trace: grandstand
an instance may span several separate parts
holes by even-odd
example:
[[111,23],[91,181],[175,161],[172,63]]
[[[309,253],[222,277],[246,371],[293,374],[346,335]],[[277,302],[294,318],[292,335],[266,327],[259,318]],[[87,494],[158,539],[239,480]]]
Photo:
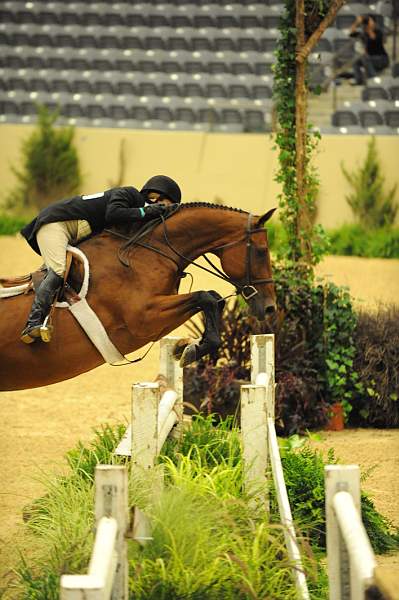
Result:
[[[83,126],[143,129],[236,132],[265,132],[273,130],[272,99],[274,53],[279,35],[278,26],[283,7],[280,2],[225,2],[171,0],[167,1],[71,2],[65,0],[24,2],[19,0],[3,1],[0,10],[0,123],[33,123],[36,119],[37,102],[60,110],[60,122]],[[328,133],[364,133],[395,134],[399,132],[399,64],[391,60],[391,67],[363,87],[352,88],[339,76],[347,70],[358,48],[347,32],[357,14],[372,13],[385,32],[389,51],[393,48],[390,3],[380,2],[372,5],[359,2],[344,4],[333,25],[325,33],[309,60],[310,85],[322,87],[322,95],[310,103],[312,124]]]

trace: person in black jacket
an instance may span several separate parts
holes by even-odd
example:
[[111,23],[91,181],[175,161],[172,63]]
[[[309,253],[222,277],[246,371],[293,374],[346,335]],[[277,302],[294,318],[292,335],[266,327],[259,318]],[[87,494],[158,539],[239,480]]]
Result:
[[353,64],[354,76],[356,85],[361,85],[365,83],[367,79],[375,76],[389,65],[389,58],[383,44],[383,34],[381,30],[377,25],[372,15],[359,15],[352,25],[350,32],[350,37],[360,37],[364,45],[364,54],[357,58]]
[[58,291],[63,284],[66,266],[66,249],[68,244],[75,244],[84,238],[101,232],[105,228],[113,225],[124,224],[130,221],[145,221],[156,218],[165,213],[169,205],[181,202],[181,191],[177,183],[168,176],[156,175],[148,180],[140,191],[133,187],[120,187],[89,195],[77,196],[56,202],[44,208],[35,219],[20,231],[34,251],[41,255],[48,270],[45,277],[37,289],[30,313],[26,324],[19,339],[28,345],[41,337],[40,330]]

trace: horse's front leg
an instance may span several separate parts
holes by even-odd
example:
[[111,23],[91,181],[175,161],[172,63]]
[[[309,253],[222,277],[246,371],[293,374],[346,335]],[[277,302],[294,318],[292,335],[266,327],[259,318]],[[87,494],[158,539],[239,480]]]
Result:
[[[188,294],[165,296],[154,298],[148,306],[139,330],[136,323],[134,328],[136,335],[140,335],[140,329],[151,339],[159,339],[186,321],[201,310],[205,318],[205,329],[202,338],[197,342],[178,347],[175,354],[176,359],[180,359],[181,366],[185,366],[207,354],[216,352],[220,344],[220,324],[221,316],[225,302],[217,292],[212,291],[199,291]],[[156,327],[157,331],[149,332]]]
[[199,309],[204,313],[205,325],[203,336],[199,341],[190,342],[182,340],[182,343],[176,345],[174,356],[177,360],[180,358],[180,367],[186,366],[208,354],[215,356],[221,342],[220,337],[220,327],[221,317],[225,302],[223,298],[216,292],[212,290],[208,292],[202,291],[197,293],[197,297]]

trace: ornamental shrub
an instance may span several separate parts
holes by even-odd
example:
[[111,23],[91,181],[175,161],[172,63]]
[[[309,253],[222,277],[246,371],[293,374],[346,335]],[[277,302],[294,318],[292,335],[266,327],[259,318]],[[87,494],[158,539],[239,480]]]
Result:
[[376,312],[368,313],[361,311],[358,316],[357,323],[354,333],[356,352],[354,358],[354,367],[363,383],[363,389],[354,395],[353,410],[350,416],[350,423],[354,425],[366,425],[374,427],[399,427],[399,308],[395,305],[390,306],[381,306]]
[[58,116],[58,112],[51,113],[47,107],[38,105],[38,126],[29,137],[23,142],[21,152],[21,167],[11,167],[17,178],[17,186],[6,198],[5,207],[14,211],[22,210],[24,213],[43,208],[52,202],[78,193],[82,180],[77,152],[74,143],[74,127],[68,127],[55,128],[54,124]]
[[330,244],[329,253],[336,255],[340,255],[357,256],[381,258],[399,258],[399,228],[387,227],[370,230],[358,224],[346,224],[337,229],[329,231]]
[[0,214],[0,235],[12,235],[20,231],[27,223],[27,219],[20,217],[3,214]]
[[396,183],[387,193],[384,189],[385,181],[378,158],[375,138],[373,136],[368,143],[367,154],[363,165],[351,173],[342,164],[342,172],[353,190],[346,198],[358,222],[365,227],[373,229],[381,227],[391,226],[394,223],[398,208],[395,198],[397,187]]
[[290,270],[277,264],[274,269],[279,312],[272,326],[266,322],[260,323],[248,316],[246,307],[237,300],[225,309],[222,321],[222,345],[218,357],[203,359],[185,373],[185,397],[200,410],[224,416],[237,413],[239,404],[239,383],[250,380],[250,334],[268,333],[273,330],[276,336],[276,423],[279,433],[290,434],[324,426],[329,418],[330,406],[337,401],[343,401],[346,415],[350,413],[353,398],[362,388],[353,363],[355,352],[353,333],[356,323],[350,297],[346,289],[330,284],[322,284],[300,276],[295,269]]

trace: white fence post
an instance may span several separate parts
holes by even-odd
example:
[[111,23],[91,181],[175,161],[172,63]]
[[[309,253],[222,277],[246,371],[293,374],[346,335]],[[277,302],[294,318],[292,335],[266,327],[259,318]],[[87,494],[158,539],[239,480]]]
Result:
[[179,422],[181,422],[183,417],[183,370],[180,366],[178,361],[173,358],[173,349],[177,341],[181,339],[180,337],[169,336],[161,339],[160,342],[160,372],[166,379],[169,387],[175,391],[177,395],[177,398],[174,406],[174,410],[178,417]]
[[131,431],[131,447],[132,465],[136,466],[144,470],[150,469],[154,466],[157,454],[158,446],[158,409],[160,397],[159,383],[146,382],[142,383],[134,384],[132,390],[132,408]]
[[128,572],[127,545],[126,534],[129,527],[128,488],[128,471],[126,467],[118,465],[97,465],[95,472],[95,513],[96,525],[102,517],[110,517],[115,519],[117,523],[117,534],[115,547],[117,558],[116,571],[111,600],[128,600]]
[[128,481],[127,470],[124,466],[100,465],[96,467],[95,482],[95,499],[96,535],[87,575],[62,575],[60,585],[60,600],[128,600],[128,574],[127,543],[125,537],[129,523],[128,504]]
[[244,473],[245,485],[249,490],[253,489],[257,492],[253,501],[263,503],[267,503],[267,482],[266,473],[268,458],[267,419],[266,396],[264,392],[264,387],[253,385],[241,385],[241,431],[243,450]]
[[258,374],[262,373],[266,373],[271,377],[272,383],[274,386],[275,376],[275,363],[274,359],[275,351],[275,338],[274,334],[263,334],[259,335],[251,335],[251,383],[255,385]]
[[364,600],[366,587],[372,582],[374,569],[376,564],[373,551],[361,520],[360,505],[360,471],[358,465],[327,465],[325,469],[327,554],[330,600]]

